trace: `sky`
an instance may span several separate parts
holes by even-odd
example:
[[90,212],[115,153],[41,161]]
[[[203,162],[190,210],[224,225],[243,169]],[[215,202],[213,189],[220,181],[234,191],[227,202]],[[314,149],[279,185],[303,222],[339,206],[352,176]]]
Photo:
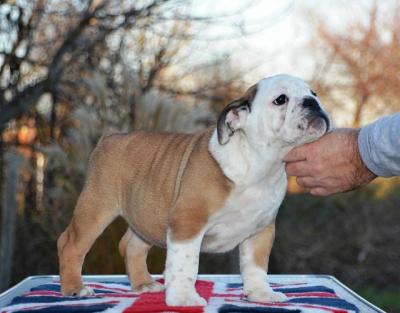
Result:
[[[232,55],[234,63],[242,66],[252,68],[246,77],[250,82],[277,73],[287,73],[307,79],[311,77],[315,60],[315,56],[311,50],[309,44],[315,33],[314,17],[317,16],[334,29],[340,31],[345,22],[351,20],[355,14],[362,14],[371,4],[373,0],[284,0],[280,1],[264,0],[255,1],[247,0],[222,0],[218,1],[205,0],[201,1],[194,1],[193,14],[222,16],[234,13],[232,18],[218,20],[209,30],[207,34],[202,33],[201,36],[211,39],[204,45],[209,53],[228,53]],[[247,35],[238,36],[240,27],[247,31]],[[219,37],[232,39],[212,40]],[[249,7],[245,6],[250,2],[254,4]],[[232,28],[232,24],[237,26]]]
[[[279,1],[267,0],[221,0],[217,1],[207,0],[194,0],[193,14],[222,16],[232,14],[230,18],[217,19],[215,24],[209,25],[206,33],[199,32],[200,38],[209,38],[198,51],[198,55],[227,53],[231,56],[233,65],[249,70],[245,77],[246,84],[252,85],[262,78],[280,73],[287,73],[308,80],[313,77],[317,62],[321,66],[324,62],[323,53],[319,50],[314,52],[310,43],[315,40],[319,21],[327,28],[345,35],[349,25],[355,22],[368,22],[368,13],[375,0],[283,0]],[[347,102],[342,110],[335,109],[335,126],[341,126],[347,125],[351,120],[353,108],[351,102]],[[379,5],[378,18],[385,23],[387,16],[394,16],[392,11],[397,0],[377,0]],[[247,31],[245,35],[240,35],[240,29]],[[212,40],[221,36],[222,40]],[[251,2],[252,6],[245,6]],[[368,117],[367,121],[371,121]]]

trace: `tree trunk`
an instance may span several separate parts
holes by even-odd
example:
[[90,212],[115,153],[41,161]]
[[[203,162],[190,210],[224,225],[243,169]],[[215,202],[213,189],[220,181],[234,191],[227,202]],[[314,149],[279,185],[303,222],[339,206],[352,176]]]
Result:
[[56,108],[57,102],[57,95],[56,91],[54,91],[51,93],[52,101],[51,111],[50,124],[50,138],[53,140],[55,140],[55,131],[57,120]]
[[369,97],[369,95],[367,94],[363,94],[361,97],[361,98],[357,104],[356,102],[356,106],[353,119],[352,126],[352,127],[357,128],[359,128],[361,125],[362,115],[363,111],[366,106],[366,103]]
[[2,208],[0,247],[0,292],[8,288],[11,282],[12,263],[15,238],[15,233],[17,213],[17,201],[16,197],[18,189],[19,172],[20,166],[23,161],[23,157],[14,153],[3,153],[4,176],[2,198]]
[[129,117],[130,130],[131,130],[135,129],[136,119],[136,105],[137,97],[132,92],[132,94],[128,96]]
[[352,125],[353,128],[359,128],[361,123],[361,117],[362,109],[363,105],[361,104],[357,104],[356,107],[355,113],[353,118]]

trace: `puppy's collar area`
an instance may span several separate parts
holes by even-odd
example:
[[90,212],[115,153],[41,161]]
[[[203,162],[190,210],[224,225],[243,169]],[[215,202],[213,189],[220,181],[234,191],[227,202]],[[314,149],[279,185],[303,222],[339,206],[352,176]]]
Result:
[[281,168],[283,172],[283,156],[293,147],[286,147],[276,142],[270,145],[257,143],[253,145],[248,141],[248,137],[234,135],[227,144],[222,145],[218,142],[216,129],[210,139],[209,146],[209,150],[211,154],[223,170],[224,174],[237,185],[252,184],[265,178],[265,177],[279,173]]

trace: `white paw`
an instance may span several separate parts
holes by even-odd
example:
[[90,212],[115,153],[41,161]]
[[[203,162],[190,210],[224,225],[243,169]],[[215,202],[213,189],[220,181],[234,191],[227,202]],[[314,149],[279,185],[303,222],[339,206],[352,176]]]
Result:
[[145,284],[140,285],[132,290],[135,292],[143,293],[146,292],[159,292],[164,290],[165,288],[165,286],[159,282],[153,281],[153,282]]
[[205,306],[207,305],[207,301],[203,298],[198,295],[195,291],[190,292],[186,290],[182,291],[179,291],[175,290],[175,292],[169,293],[167,293],[166,298],[166,302],[168,306]]
[[80,297],[93,296],[95,293],[93,289],[89,287],[85,286],[78,292],[80,293],[76,294]]
[[284,293],[263,290],[257,290],[259,289],[251,291],[250,291],[246,294],[249,301],[258,302],[283,302],[288,300],[288,299]]

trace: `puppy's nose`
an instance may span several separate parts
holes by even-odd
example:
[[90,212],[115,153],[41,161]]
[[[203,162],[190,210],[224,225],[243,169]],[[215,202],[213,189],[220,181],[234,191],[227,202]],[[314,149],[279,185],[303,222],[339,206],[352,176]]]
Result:
[[320,107],[318,103],[315,98],[311,97],[305,97],[302,104],[304,108],[312,110],[320,110]]

